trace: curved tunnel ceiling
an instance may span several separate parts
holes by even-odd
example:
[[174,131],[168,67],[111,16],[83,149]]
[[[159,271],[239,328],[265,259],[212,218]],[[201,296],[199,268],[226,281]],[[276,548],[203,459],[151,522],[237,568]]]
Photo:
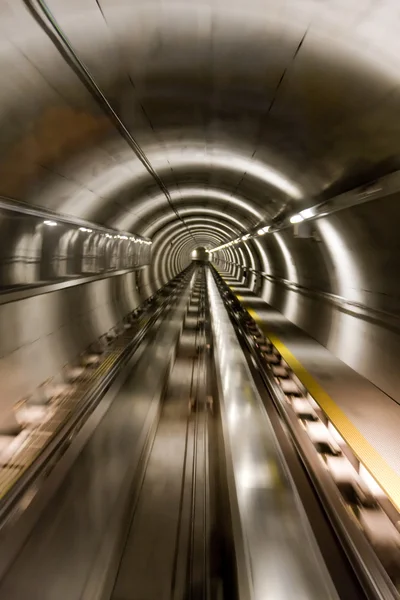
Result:
[[[197,245],[214,246],[269,222],[283,212],[300,210],[398,168],[400,143],[398,131],[400,48],[396,2],[387,0],[377,3],[360,0],[305,1],[225,0],[203,2],[100,0],[49,0],[45,3],[122,122],[141,148],[168,191],[176,215],[162,191],[66,59],[37,1],[4,2],[0,6],[2,28],[1,65],[4,81],[0,98],[2,134],[0,142],[0,175],[2,195],[157,238],[160,244],[174,222],[185,260]],[[260,253],[255,243],[251,250]]]
[[[400,277],[400,118],[400,9],[396,0],[0,0],[0,294],[2,403],[0,419],[14,422],[14,404],[61,369],[150,298],[188,264],[195,248],[221,249],[211,255],[216,266],[238,284],[243,299],[249,293],[257,305],[273,307],[277,325],[290,322],[329,352],[310,356],[323,384],[331,378],[330,355],[335,356],[400,405]],[[361,413],[370,400],[345,385]],[[318,205],[318,210],[302,222],[300,213]]]

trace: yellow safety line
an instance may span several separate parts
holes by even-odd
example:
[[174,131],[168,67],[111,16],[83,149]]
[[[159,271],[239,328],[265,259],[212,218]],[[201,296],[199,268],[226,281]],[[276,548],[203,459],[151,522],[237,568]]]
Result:
[[[377,451],[366,439],[334,401],[277,336],[268,330],[261,317],[252,309],[246,307],[247,311],[262,329],[264,333],[270,340],[301,382],[342,436],[362,463],[386,493],[396,508],[400,511],[400,477],[386,462]],[[229,286],[239,301],[245,305],[246,301]]]

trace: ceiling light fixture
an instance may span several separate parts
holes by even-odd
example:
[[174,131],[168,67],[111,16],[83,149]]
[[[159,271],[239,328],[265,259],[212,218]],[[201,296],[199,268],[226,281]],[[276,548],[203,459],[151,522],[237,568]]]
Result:
[[300,214],[295,214],[297,215],[293,215],[290,219],[290,222],[293,224],[299,223],[303,221],[304,219],[304,217]]
[[315,216],[315,209],[314,207],[310,207],[301,211],[300,214],[303,218],[303,219],[307,219]]
[[257,231],[257,235],[261,236],[262,235],[263,235],[269,231],[270,230],[270,226],[266,226],[262,228]]

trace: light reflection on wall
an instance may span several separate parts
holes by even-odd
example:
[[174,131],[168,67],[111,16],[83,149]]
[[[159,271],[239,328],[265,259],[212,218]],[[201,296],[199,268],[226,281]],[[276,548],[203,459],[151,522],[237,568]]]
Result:
[[[251,249],[250,244],[249,242],[245,242],[244,247],[246,248],[249,261],[246,261],[246,266],[249,266],[249,262],[250,262],[250,266],[252,269],[256,269],[256,263],[255,265],[254,255]],[[254,288],[255,280],[255,276],[253,272],[252,272],[250,276],[249,283],[249,288],[252,289]]]
[[[298,275],[294,260],[287,246],[282,234],[278,233],[274,233],[273,235],[282,253],[286,270],[286,278],[292,282],[299,283]],[[297,317],[298,309],[298,301],[297,294],[289,290],[285,290],[285,302],[282,311],[288,319],[295,322]]]
[[[244,255],[242,248],[238,247],[237,246],[237,251],[240,256],[239,263],[244,266],[247,266],[247,262]],[[243,283],[244,279],[243,271],[240,267],[236,272],[233,266],[232,269],[232,274],[236,275],[240,278],[240,282]]]
[[[326,219],[322,219],[317,222],[318,229],[323,240],[334,270],[331,278],[332,292],[350,301],[363,303],[365,299],[363,290],[364,286],[361,273],[350,248],[334,224]],[[359,359],[364,351],[362,337],[359,331],[360,323],[348,314],[335,310],[332,314],[332,322],[328,344],[329,349],[351,365],[356,367]]]
[[[240,174],[245,173],[258,180],[266,185],[271,186],[295,199],[300,199],[303,195],[302,189],[281,172],[264,162],[235,153],[232,147],[227,148],[222,151],[213,148],[212,152],[199,152],[187,146],[187,152],[183,156],[181,149],[177,150],[170,150],[168,154],[168,160],[174,164],[174,169],[191,172],[194,168],[203,166],[208,170],[225,171],[229,171]],[[163,168],[166,168],[165,151],[163,147],[162,151],[152,152],[152,163],[157,172],[161,172]]]
[[317,222],[317,226],[324,241],[331,260],[334,267],[334,279],[332,283],[336,288],[332,292],[349,300],[362,303],[365,299],[364,297],[362,280],[360,270],[350,249],[343,237],[332,222],[326,219],[322,219]]
[[11,255],[19,258],[15,263],[11,263],[5,275],[3,275],[5,281],[10,285],[21,284],[28,284],[39,280],[41,246],[42,242],[42,237],[39,231],[26,233],[18,237]]
[[[231,335],[236,342],[236,337],[233,331],[227,314],[213,282],[211,274],[207,273],[208,287],[211,305],[214,337],[216,350],[219,362],[224,403],[229,431],[232,440],[236,439],[236,450],[238,450],[238,467],[234,474],[238,491],[241,497],[253,488],[270,486],[270,471],[267,464],[255,461],[251,450],[253,442],[252,438],[242,434],[247,429],[247,423],[251,423],[252,419],[258,418],[258,410],[249,400],[245,391],[244,382],[250,375],[242,365],[238,357],[242,358],[241,351],[235,343],[231,344]],[[249,396],[253,393],[249,388]]]
[[[255,237],[253,241],[256,246],[258,254],[261,260],[261,269],[263,273],[271,274],[272,271],[266,250],[260,240]],[[262,289],[262,298],[268,303],[270,303],[271,296],[272,290],[272,284],[269,280],[265,280]]]

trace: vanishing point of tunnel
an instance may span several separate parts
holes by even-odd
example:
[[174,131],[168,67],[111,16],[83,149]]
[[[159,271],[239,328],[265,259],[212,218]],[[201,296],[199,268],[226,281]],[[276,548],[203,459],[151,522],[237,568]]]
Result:
[[400,275],[400,3],[387,0],[0,0],[0,598],[7,600],[242,600],[345,599],[392,600],[400,597]]

